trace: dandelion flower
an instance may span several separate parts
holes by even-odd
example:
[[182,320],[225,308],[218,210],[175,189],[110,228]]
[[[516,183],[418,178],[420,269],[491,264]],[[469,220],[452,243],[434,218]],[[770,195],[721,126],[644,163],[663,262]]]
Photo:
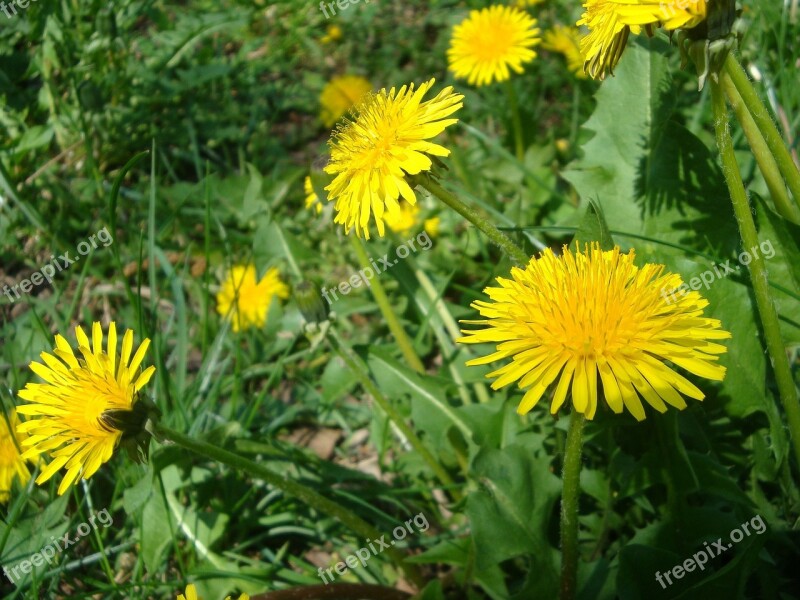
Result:
[[324,126],[330,128],[349,110],[355,105],[367,94],[373,89],[370,82],[363,77],[350,75],[333,77],[324,87],[320,95],[321,112],[320,117]]
[[423,224],[423,229],[432,237],[437,237],[440,230],[441,223],[441,219],[437,216],[425,220]]
[[304,182],[304,191],[306,195],[305,202],[305,208],[310,209],[314,208],[317,214],[321,213],[323,207],[321,202],[313,188],[312,182],[310,176],[306,176]]
[[269,307],[274,297],[285,299],[289,297],[289,288],[280,279],[278,268],[270,268],[261,280],[256,280],[257,274],[254,265],[240,265],[233,267],[226,277],[217,296],[217,312],[224,317],[230,313],[233,331],[238,332],[253,327],[263,327],[267,321]]
[[412,230],[419,222],[419,217],[420,209],[418,204],[413,205],[406,203],[400,203],[397,209],[387,211],[385,215],[385,221],[387,225],[394,233],[405,234]]
[[603,79],[607,73],[612,73],[625,47],[630,33],[638,34],[643,26],[650,31],[653,27],[662,26],[671,31],[680,28],[693,28],[706,18],[706,0],[586,0],[583,5],[586,10],[577,24],[586,26],[590,31],[581,41],[581,52],[585,58],[584,69],[593,78]]
[[341,39],[343,35],[342,29],[337,25],[331,25],[327,27],[326,34],[320,39],[321,43],[326,44],[337,41]]
[[[708,303],[694,290],[669,303],[666,293],[682,284],[680,275],[665,273],[663,265],[647,264],[640,268],[634,266],[634,250],[622,255],[619,248],[603,252],[597,243],[574,253],[565,245],[562,257],[547,249],[522,269],[513,267],[510,279],[496,278],[501,287],[490,287],[485,290],[492,302],[476,301],[472,305],[485,319],[464,323],[486,326],[481,330],[463,331],[462,343],[496,343],[496,353],[469,361],[469,365],[487,364],[510,357],[512,361],[489,374],[494,390],[515,382],[525,393],[516,411],[523,415],[531,410],[550,386],[557,381],[550,408],[553,415],[561,408],[570,390],[574,410],[591,419],[595,414],[600,393],[615,414],[627,409],[638,421],[646,418],[641,398],[658,411],[664,413],[669,405],[682,410],[687,405],[681,394],[701,401],[705,394],[667,363],[701,377],[721,381],[727,369],[716,362],[727,347],[710,341],[731,338],[730,333],[721,329],[721,321],[702,316]],[[598,393],[598,374],[603,390]]]
[[150,343],[146,338],[133,355],[133,331],[127,330],[123,336],[121,354],[117,354],[117,335],[115,323],[110,323],[106,351],[103,350],[103,333],[99,322],[93,322],[91,343],[81,327],[75,327],[75,334],[82,359],[78,359],[66,339],[60,335],[55,336],[56,346],[52,354],[43,351],[40,355],[44,363],[32,362],[29,367],[46,383],[28,383],[18,396],[30,403],[18,407],[17,412],[32,417],[18,426],[18,430],[29,435],[22,443],[27,448],[21,458],[30,458],[39,454],[49,454],[53,459],[36,480],[36,484],[43,484],[62,468],[68,470],[57,490],[60,496],[77,480],[87,480],[112,456],[117,445],[132,434],[125,425],[132,423],[144,424],[138,393],[149,381],[156,369],[152,366],[138,372]]
[[[193,584],[188,584],[186,588],[185,594],[178,594],[177,600],[203,600],[198,597],[195,585]],[[238,600],[249,600],[249,595],[244,593],[239,596]],[[225,600],[231,600],[231,596],[227,596]]]
[[429,219],[421,220],[420,216],[421,210],[418,204],[411,205],[407,203],[400,203],[398,210],[387,210],[384,217],[386,225],[395,233],[402,235],[407,235],[418,227],[422,221],[422,227],[431,237],[435,237],[438,233],[440,225],[440,217],[433,217]]
[[19,431],[20,423],[16,411],[12,410],[8,416],[8,422],[0,415],[0,503],[4,503],[9,500],[14,478],[18,478],[19,482],[22,486],[26,485],[31,476],[26,460],[22,458],[21,449],[24,438]]
[[345,125],[334,132],[330,141],[331,159],[324,171],[336,176],[325,189],[329,191],[329,200],[335,201],[336,216],[335,222],[343,225],[348,233],[355,226],[356,235],[370,239],[369,218],[373,214],[380,237],[384,235],[384,213],[397,209],[399,197],[412,205],[416,203],[415,193],[406,180],[406,174],[414,175],[431,169],[433,163],[429,155],[445,157],[450,154],[448,149],[428,141],[458,120],[445,118],[461,108],[463,96],[454,93],[452,87],[445,88],[436,97],[423,102],[423,97],[434,83],[433,78],[415,89],[413,84],[371,95],[356,109],[354,121],[346,121]]
[[518,8],[496,5],[480,10],[472,10],[464,21],[454,27],[451,43],[447,52],[449,68],[457,78],[466,78],[469,84],[480,86],[509,79],[511,70],[517,73],[523,73],[523,64],[533,60],[537,54],[532,48],[540,42],[537,20]]
[[542,49],[562,54],[566,59],[568,69],[579,78],[587,77],[583,70],[584,58],[580,49],[580,32],[576,28],[559,25],[555,25],[552,29],[545,32],[542,41]]

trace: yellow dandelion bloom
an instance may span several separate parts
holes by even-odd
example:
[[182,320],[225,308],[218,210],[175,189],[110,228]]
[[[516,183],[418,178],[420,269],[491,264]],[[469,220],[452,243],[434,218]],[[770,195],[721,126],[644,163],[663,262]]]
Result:
[[395,209],[387,210],[384,217],[386,224],[394,233],[405,234],[412,230],[419,222],[420,207],[416,204],[412,205],[407,203],[399,203]]
[[57,490],[60,496],[77,480],[87,480],[112,457],[115,447],[132,432],[122,430],[121,423],[139,420],[138,392],[148,383],[156,368],[152,366],[137,374],[151,340],[145,338],[133,356],[133,330],[127,330],[122,339],[121,355],[117,355],[117,335],[115,323],[109,324],[107,350],[103,351],[103,333],[99,322],[93,322],[91,343],[81,327],[76,325],[75,336],[82,359],[78,359],[66,339],[56,334],[53,355],[43,351],[40,355],[44,363],[32,362],[29,367],[46,383],[28,383],[18,396],[30,403],[18,407],[17,411],[32,418],[19,425],[18,430],[29,435],[22,443],[27,448],[21,457],[30,458],[40,454],[49,454],[53,459],[35,481],[42,485],[63,467],[68,470]]
[[466,78],[469,84],[480,86],[509,79],[511,70],[517,73],[523,73],[523,64],[533,60],[537,54],[532,48],[539,43],[540,30],[536,27],[537,21],[525,12],[513,7],[496,5],[480,10],[472,10],[464,21],[454,27],[451,43],[447,52],[449,68],[457,78]]
[[239,265],[233,267],[226,277],[217,296],[217,312],[224,317],[230,313],[233,331],[238,332],[253,327],[263,327],[267,321],[269,308],[273,298],[287,299],[289,295],[289,287],[282,282],[277,268],[270,268],[261,280],[256,281],[257,273],[254,265]]
[[321,202],[313,188],[312,182],[310,176],[306,176],[304,182],[304,191],[306,195],[305,202],[305,208],[310,209],[314,208],[317,214],[321,213],[323,207]]
[[585,0],[583,4],[585,11],[577,24],[586,26],[590,31],[581,41],[581,52],[585,58],[584,69],[591,77],[603,79],[607,73],[612,73],[625,47],[630,33],[638,34],[643,26],[649,29],[656,26],[663,26],[668,30],[694,27],[706,18],[706,0]]
[[[178,594],[177,600],[203,600],[198,597],[195,585],[193,584],[188,584],[185,591],[185,595],[183,594]],[[238,600],[249,600],[249,595],[244,593],[239,596]],[[227,596],[225,600],[231,600],[231,596]]]
[[333,77],[324,87],[320,95],[321,112],[320,117],[324,126],[330,128],[349,110],[371,91],[372,87],[368,80],[360,76],[347,75]]
[[370,239],[369,222],[373,213],[379,235],[384,236],[384,213],[397,209],[400,196],[411,205],[416,203],[415,193],[405,180],[407,174],[415,175],[432,168],[431,156],[448,156],[450,150],[428,141],[456,122],[455,118],[445,119],[461,107],[463,96],[454,93],[452,87],[445,88],[434,98],[423,102],[423,97],[436,81],[432,79],[415,89],[413,84],[381,91],[369,97],[358,107],[354,121],[346,121],[344,125],[334,132],[330,141],[331,158],[324,170],[336,178],[325,188],[329,193],[329,200],[335,201],[336,216],[335,222],[343,225],[348,233],[355,226],[356,235]]
[[320,39],[321,43],[325,44],[337,41],[343,37],[343,33],[341,28],[337,25],[331,25],[327,27],[326,34]]
[[9,500],[14,478],[18,478],[20,485],[25,486],[30,479],[31,474],[25,459],[23,459],[21,451],[24,438],[20,433],[19,428],[20,422],[16,412],[12,410],[9,415],[8,423],[0,414],[0,503],[4,503]]
[[432,217],[424,221],[423,227],[426,232],[432,237],[437,237],[440,231],[441,221],[440,217]]
[[543,34],[542,43],[541,47],[543,49],[562,54],[566,59],[568,69],[579,78],[587,78],[583,70],[584,58],[580,49],[580,33],[577,28],[560,25],[555,25],[554,27]]
[[[694,290],[671,302],[666,294],[682,284],[681,276],[664,272],[664,265],[646,264],[641,269],[634,265],[634,250],[622,255],[619,248],[603,252],[596,243],[575,253],[565,246],[561,257],[546,249],[523,269],[513,267],[510,279],[496,278],[501,287],[490,287],[485,290],[492,302],[476,301],[472,305],[486,320],[464,321],[485,329],[465,331],[460,343],[496,343],[496,353],[469,361],[470,366],[487,364],[510,357],[513,361],[489,374],[494,390],[515,382],[525,393],[516,411],[522,415],[532,409],[552,383],[557,381],[551,404],[553,415],[561,408],[570,390],[574,409],[591,420],[595,414],[600,393],[615,414],[627,409],[638,421],[646,417],[640,397],[659,412],[665,412],[668,405],[681,409],[687,406],[681,394],[701,401],[704,393],[665,362],[667,361],[697,376],[720,381],[727,370],[716,362],[727,347],[710,341],[731,338],[730,333],[721,329],[721,321],[702,316],[708,302]],[[598,393],[598,374],[603,390]]]

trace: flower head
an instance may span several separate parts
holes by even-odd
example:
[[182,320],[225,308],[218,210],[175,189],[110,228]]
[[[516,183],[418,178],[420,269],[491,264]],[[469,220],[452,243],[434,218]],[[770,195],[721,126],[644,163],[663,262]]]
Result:
[[396,233],[404,234],[412,230],[419,221],[420,208],[418,204],[413,205],[406,203],[401,203],[396,210],[387,210],[385,217],[386,223],[391,230]]
[[455,118],[445,119],[461,107],[463,96],[455,93],[451,87],[445,88],[434,98],[423,102],[423,97],[434,83],[432,79],[415,89],[413,84],[388,91],[384,89],[363,101],[355,111],[355,120],[347,122],[333,133],[330,143],[331,159],[324,171],[336,176],[325,189],[329,191],[329,199],[335,201],[336,216],[334,221],[343,225],[348,232],[355,226],[357,236],[369,239],[369,218],[373,214],[379,235],[384,236],[384,213],[397,209],[400,196],[411,205],[416,203],[415,193],[406,180],[406,174],[414,175],[431,169],[433,163],[429,155],[448,156],[450,150],[428,141],[456,122]]
[[368,80],[359,76],[346,75],[333,77],[325,86],[320,95],[321,112],[320,117],[324,126],[330,128],[349,110],[371,91],[372,87]]
[[562,54],[566,59],[568,69],[579,78],[585,78],[586,76],[583,70],[584,59],[580,49],[580,32],[574,27],[569,27],[561,25],[556,25],[551,29],[546,31],[543,36],[541,49],[543,49]]
[[306,176],[304,182],[304,191],[306,195],[305,202],[305,209],[315,209],[317,214],[321,213],[323,207],[319,198],[313,188],[313,185],[310,176]]
[[16,411],[12,410],[8,416],[8,422],[0,415],[0,503],[4,503],[9,500],[14,478],[17,477],[22,486],[26,485],[31,475],[26,460],[22,458],[21,448],[24,438],[19,431],[20,423]]
[[480,86],[509,79],[511,70],[517,73],[523,72],[523,64],[531,61],[536,57],[536,53],[532,48],[539,43],[537,20],[518,8],[496,5],[480,10],[472,10],[464,21],[454,27],[451,43],[447,52],[449,68],[457,78],[466,78],[469,84]]
[[574,409],[593,419],[598,405],[598,374],[602,387],[602,395],[615,414],[627,409],[638,421],[646,418],[640,396],[657,411],[665,413],[667,404],[682,410],[687,406],[681,394],[702,401],[703,392],[668,365],[666,361],[698,376],[721,381],[727,370],[716,362],[727,347],[710,341],[730,338],[719,320],[703,317],[703,310],[709,303],[693,290],[671,304],[665,294],[682,284],[680,275],[663,273],[663,265],[647,264],[640,268],[634,266],[634,251],[622,255],[618,247],[604,252],[595,244],[575,253],[565,246],[562,257],[547,249],[523,269],[512,268],[511,279],[497,278],[500,286],[485,289],[492,302],[476,301],[471,305],[487,319],[465,322],[486,327],[478,330],[466,331],[461,343],[497,343],[496,353],[467,362],[471,365],[486,364],[511,357],[512,361],[489,374],[495,390],[517,381],[520,389],[526,391],[516,411],[521,414],[528,413],[552,384],[557,381],[551,405],[553,415],[561,408],[570,389]]
[[123,336],[121,354],[117,354],[117,335],[115,323],[110,322],[106,351],[103,350],[103,333],[99,322],[94,322],[91,343],[81,327],[74,328],[81,359],[77,358],[72,348],[64,337],[56,334],[53,355],[43,351],[40,355],[44,363],[32,362],[29,367],[46,383],[28,383],[18,396],[30,403],[18,407],[17,412],[32,417],[18,426],[18,430],[29,435],[21,444],[27,448],[21,458],[30,458],[39,454],[49,454],[53,459],[36,480],[37,485],[46,482],[61,468],[66,468],[67,472],[58,489],[58,495],[63,494],[76,480],[87,480],[109,459],[120,442],[139,435],[148,416],[145,403],[139,401],[138,393],[154,374],[155,367],[151,366],[138,372],[151,340],[145,339],[133,355],[133,331],[127,330]]
[[653,27],[662,26],[669,31],[681,28],[693,28],[706,18],[706,0],[584,0],[585,12],[576,24],[588,26],[589,32],[581,41],[581,52],[585,58],[584,69],[593,78],[603,79],[608,72],[612,73],[625,47],[630,33],[638,34],[643,26],[649,30]]
[[[203,600],[198,597],[195,585],[193,584],[188,584],[185,591],[185,595],[183,594],[178,594],[177,600]],[[239,596],[238,600],[249,600],[249,595],[244,593]],[[227,596],[225,600],[231,600],[231,596]]]
[[274,297],[285,299],[289,297],[289,287],[281,281],[278,269],[273,267],[268,270],[261,280],[256,281],[257,273],[254,265],[239,265],[233,267],[226,277],[217,296],[217,312],[224,317],[230,313],[233,331],[238,332],[253,327],[263,327],[267,321],[269,307]]
[[425,220],[423,224],[423,229],[428,233],[430,237],[437,237],[439,233],[441,225],[441,218],[437,216]]
[[430,237],[437,237],[440,227],[440,217],[432,217],[423,221],[421,218],[421,210],[418,204],[400,203],[398,209],[394,210],[387,210],[384,217],[385,222],[389,229],[395,233],[402,235],[406,235],[415,230],[422,224],[422,229],[428,233]]
[[320,39],[321,43],[325,44],[333,42],[338,41],[342,38],[343,34],[342,29],[337,25],[329,25],[326,30],[326,34]]

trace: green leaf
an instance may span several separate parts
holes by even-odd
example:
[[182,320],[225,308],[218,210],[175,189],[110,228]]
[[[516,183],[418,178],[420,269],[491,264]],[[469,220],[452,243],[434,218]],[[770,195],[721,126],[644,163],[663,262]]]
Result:
[[[800,314],[798,314],[798,300],[800,296],[800,227],[784,219],[769,208],[764,201],[758,199],[756,205],[759,225],[760,253],[764,258],[766,263],[770,282],[773,286],[770,290],[780,317],[782,337],[786,344],[800,344]],[[774,285],[778,285],[787,292],[775,289]]]
[[577,245],[592,242],[599,242],[602,250],[611,250],[615,245],[607,224],[602,208],[598,202],[590,198],[583,218],[573,239],[576,246],[576,250],[582,250]]
[[313,253],[304,245],[299,243],[295,237],[274,221],[261,220],[254,235],[253,244],[253,253],[255,263],[259,269],[259,276],[263,275],[267,265],[272,263],[279,258],[285,259],[289,264],[292,273],[302,280],[301,270],[298,265],[303,261],[309,260]]
[[550,529],[549,525],[561,487],[559,479],[550,472],[549,457],[535,457],[530,447],[513,444],[502,449],[482,451],[475,460],[473,473],[483,485],[481,489],[469,495],[466,509],[477,551],[476,568],[480,571],[512,558],[527,554],[532,562],[531,568],[539,574],[539,593],[542,598],[553,598],[557,596],[559,554],[542,533]]
[[656,38],[648,40],[643,37],[627,49],[614,77],[604,82],[596,95],[596,109],[584,127],[595,134],[582,148],[583,154],[563,175],[576,189],[582,200],[579,211],[585,208],[590,199],[595,198],[608,216],[613,214],[613,228],[705,250],[716,255],[729,255],[736,247],[738,235],[721,172],[706,145],[679,123],[671,118],[675,95],[666,58],[660,52],[672,49]]
[[401,394],[408,394],[412,399],[412,413],[416,427],[425,431],[440,443],[450,427],[455,425],[469,441],[472,437],[472,432],[467,424],[450,404],[442,387],[429,377],[425,379],[393,358],[388,350],[378,347],[370,347],[367,361],[370,371],[381,389],[391,399],[395,399]]

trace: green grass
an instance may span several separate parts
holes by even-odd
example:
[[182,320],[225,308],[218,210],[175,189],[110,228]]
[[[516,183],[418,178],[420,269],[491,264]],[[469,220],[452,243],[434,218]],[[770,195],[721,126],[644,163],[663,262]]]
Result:
[[[27,383],[40,381],[26,366],[52,347],[56,332],[74,342],[73,327],[112,321],[153,341],[145,362],[158,370],[143,393],[157,404],[168,427],[237,452],[319,492],[389,536],[397,524],[423,512],[431,528],[408,536],[399,550],[413,556],[427,586],[418,598],[517,600],[555,597],[559,567],[558,516],[567,419],[551,417],[544,401],[527,417],[516,416],[517,388],[489,389],[486,367],[465,367],[465,360],[494,351],[455,343],[461,319],[476,319],[471,305],[512,263],[458,215],[421,191],[422,218],[442,219],[430,250],[416,252],[379,277],[394,312],[426,369],[420,375],[406,361],[369,289],[360,286],[334,303],[336,333],[362,360],[372,381],[456,483],[446,490],[327,340],[309,339],[296,299],[272,302],[266,327],[235,333],[217,312],[216,293],[229,267],[252,260],[261,274],[274,265],[292,287],[307,279],[318,289],[347,280],[362,267],[327,203],[321,215],[304,209],[303,177],[323,165],[330,132],[319,123],[319,93],[332,75],[350,73],[366,76],[377,89],[436,78],[434,93],[450,84],[466,97],[457,124],[436,140],[451,150],[440,175],[444,186],[486,213],[530,253],[569,243],[592,199],[602,208],[616,243],[689,278],[741,252],[714,144],[709,98],[664,32],[631,40],[614,77],[601,84],[571,76],[562,57],[543,51],[512,83],[520,102],[526,148],[523,162],[515,159],[511,115],[503,85],[473,88],[446,72],[450,28],[486,2],[445,0],[359,3],[327,21],[313,2],[67,0],[57,3],[36,2],[14,19],[0,18],[0,286],[16,284],[106,226],[113,240],[14,302],[0,294],[0,401],[6,415]],[[735,334],[722,361],[729,371],[723,384],[692,378],[707,398],[664,416],[650,410],[644,423],[603,411],[586,427],[580,503],[580,598],[787,598],[800,596],[795,570],[800,553],[798,475],[746,271],[700,291],[711,302],[707,312]],[[58,497],[59,474],[43,486],[15,484],[9,501],[0,507],[0,565],[16,564],[107,507],[114,524],[93,531],[17,587],[0,579],[3,598],[175,598],[192,581],[206,600],[320,584],[318,573],[367,543],[339,521],[252,477],[153,440],[148,462],[138,465],[121,451],[89,480]],[[780,106],[798,152],[800,23],[789,19],[783,4],[746,2],[740,60],[758,68],[766,84],[757,87],[763,98]],[[796,383],[800,355],[798,227],[773,215],[769,194],[739,127],[732,126],[737,156],[757,214],[761,240],[772,240],[778,252],[766,265]],[[758,514],[769,526],[764,536],[749,537],[698,572],[662,590],[653,578]],[[340,579],[395,587],[405,577],[397,562],[384,552]],[[580,17],[579,3],[548,2],[530,9],[544,28]],[[369,240],[366,251],[376,261],[415,232]],[[344,30],[342,40],[325,45],[320,39],[334,22]]]

